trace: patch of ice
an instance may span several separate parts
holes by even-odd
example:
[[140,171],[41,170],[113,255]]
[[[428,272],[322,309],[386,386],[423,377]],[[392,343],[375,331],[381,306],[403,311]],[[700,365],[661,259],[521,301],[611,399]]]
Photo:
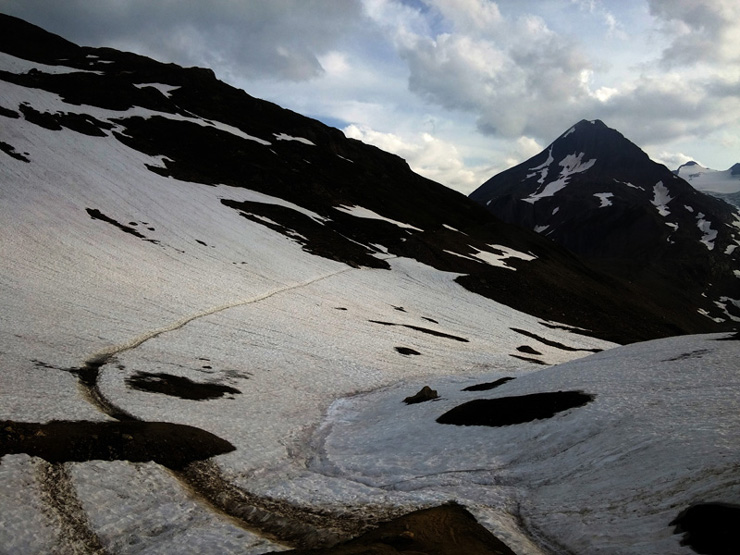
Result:
[[548,229],[551,226],[547,225],[539,225],[534,227],[534,231],[538,233],[541,233]]
[[560,208],[561,207],[557,207],[553,209],[552,214],[553,215],[554,215],[559,212]]
[[684,207],[688,212],[693,213],[694,211],[693,207],[692,207],[688,205],[684,205]]
[[729,255],[731,255],[736,249],[738,245],[736,244],[731,244],[726,247],[725,252],[724,254]]

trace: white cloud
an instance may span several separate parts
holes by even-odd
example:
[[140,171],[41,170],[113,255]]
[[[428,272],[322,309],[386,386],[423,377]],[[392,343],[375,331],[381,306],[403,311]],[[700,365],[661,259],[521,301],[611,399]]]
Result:
[[351,124],[343,130],[346,136],[374,145],[386,151],[396,154],[405,159],[413,170],[423,176],[465,193],[470,193],[484,181],[490,177],[490,166],[467,167],[455,145],[426,133],[422,133],[402,137],[396,134],[379,132],[368,127]]

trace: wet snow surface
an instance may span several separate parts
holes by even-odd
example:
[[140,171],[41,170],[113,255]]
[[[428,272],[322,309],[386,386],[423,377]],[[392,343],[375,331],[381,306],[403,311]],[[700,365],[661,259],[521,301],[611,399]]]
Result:
[[[235,449],[173,471],[149,458],[114,460],[96,452],[87,460],[59,461],[41,451],[8,453],[0,461],[0,505],[0,545],[5,552],[93,551],[100,548],[112,553],[263,553],[310,536],[345,537],[358,533],[365,523],[457,499],[516,552],[689,553],[669,524],[682,509],[699,502],[736,502],[740,494],[737,341],[718,341],[719,336],[677,338],[619,348],[477,296],[453,282],[456,277],[409,259],[388,257],[389,270],[356,268],[305,252],[297,241],[241,216],[222,201],[287,204],[250,190],[177,181],[151,172],[166,161],[131,150],[105,130],[98,136],[42,127],[22,117],[1,116],[0,139],[28,160],[0,153],[2,189],[0,248],[0,419],[10,435],[16,422],[30,425],[41,441],[51,421],[78,422],[75,434],[121,420],[134,429],[156,422],[194,427],[232,445]],[[446,411],[468,401],[558,392],[582,391],[594,400],[543,419],[503,427],[442,425],[434,421]],[[58,95],[0,82],[3,108],[15,110],[24,101],[40,112],[84,113],[109,123],[123,113],[64,103]],[[402,401],[426,384],[440,393],[438,399],[409,406]],[[17,72],[47,67],[3,56],[3,68]],[[115,440],[125,454],[137,435],[124,426]],[[487,263],[530,256],[492,244],[498,254]],[[358,218],[385,218],[360,206],[341,208]],[[200,124],[268,143],[216,122],[199,120]],[[280,517],[293,531],[258,525]],[[306,148],[300,139],[276,131],[273,137]],[[515,358],[517,353],[533,354],[549,368]],[[499,383],[494,390],[461,391],[480,383]],[[575,158],[566,166],[571,173],[589,164]],[[303,208],[294,207],[320,223],[321,217]]]

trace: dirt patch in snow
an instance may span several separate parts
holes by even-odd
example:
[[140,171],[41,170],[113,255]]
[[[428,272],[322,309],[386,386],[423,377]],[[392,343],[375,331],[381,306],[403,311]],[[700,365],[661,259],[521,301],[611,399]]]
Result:
[[549,418],[560,412],[585,405],[593,400],[595,396],[579,391],[559,391],[493,399],[480,399],[467,402],[452,409],[438,418],[437,422],[443,424],[487,426],[497,427],[523,423],[535,420]]
[[438,399],[439,397],[437,390],[433,390],[428,386],[424,386],[421,390],[414,395],[405,398],[403,403],[410,404],[415,404],[427,401]]
[[516,379],[513,377],[505,377],[494,381],[478,384],[464,388],[462,391],[469,391],[467,392],[492,390],[510,381]]
[[[125,383],[131,388],[146,392],[163,394],[189,400],[206,400],[215,399],[228,394],[237,394],[242,393],[237,389],[226,385],[211,383],[201,383],[193,381],[188,378],[165,373],[138,372],[132,376],[126,378]],[[210,365],[203,367],[210,369]]]
[[381,524],[376,528],[354,539],[329,548],[317,549],[301,549],[285,552],[294,555],[387,555],[402,553],[449,555],[471,554],[490,555],[515,555],[512,550],[477,522],[467,510],[458,504],[452,503],[437,507],[416,511]]
[[403,355],[420,355],[421,353],[412,348],[400,346],[398,346],[394,348],[397,352]]
[[546,345],[566,351],[573,352],[591,352],[596,353],[602,351],[602,349],[574,348],[552,340],[547,339],[529,331],[512,327],[511,330],[536,340]]
[[469,342],[469,340],[461,337],[442,332],[419,326],[407,324],[401,324],[390,322],[375,320],[369,320],[369,322],[386,326],[399,326],[404,327],[434,336],[444,338],[450,339],[461,342]]
[[74,461],[79,462],[93,460],[127,460],[133,462],[144,462],[153,461],[173,469],[179,469],[193,462],[236,450],[231,443],[201,429],[190,426],[170,423],[132,421],[120,422],[54,421],[46,423],[34,423],[7,421],[0,421],[0,456],[23,453],[41,458],[51,463]]
[[728,555],[740,553],[740,537],[737,532],[740,525],[740,505],[716,502],[696,504],[681,512],[678,517],[669,524],[675,527],[674,533],[683,533],[681,545],[689,546],[698,553],[714,555]]

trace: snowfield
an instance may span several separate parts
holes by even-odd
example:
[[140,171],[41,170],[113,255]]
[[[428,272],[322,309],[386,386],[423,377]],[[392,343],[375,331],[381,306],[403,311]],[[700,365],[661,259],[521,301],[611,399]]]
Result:
[[[0,139],[29,161],[0,153],[0,420],[9,434],[16,423],[46,423],[54,420],[112,422],[115,418],[192,425],[230,442],[235,449],[186,470],[127,460],[50,461],[18,452],[0,458],[0,552],[31,553],[105,550],[111,553],[261,553],[288,549],[277,528],[263,529],[255,521],[282,518],[292,529],[341,538],[357,533],[366,523],[455,499],[518,553],[690,553],[669,523],[693,502],[739,501],[739,342],[718,335],[675,338],[622,347],[586,336],[581,330],[541,320],[469,292],[454,281],[457,274],[442,272],[413,260],[386,255],[391,270],[358,268],[307,253],[299,242],[240,215],[221,200],[273,203],[323,222],[325,218],[300,206],[246,189],[195,184],[160,176],[146,167],[162,167],[164,160],[132,150],[108,134],[102,137],[40,127],[22,118],[1,117]],[[467,400],[575,389],[594,395],[594,401],[547,419],[498,428],[437,424],[440,414]],[[105,121],[123,114],[67,104],[58,96],[0,81],[0,100],[10,110],[27,101],[37,110],[87,113]],[[223,395],[195,401],[156,387],[184,383],[227,388]],[[490,264],[533,257],[498,244],[490,247],[498,252],[475,255]],[[426,384],[440,391],[440,400],[406,406],[402,401]],[[356,217],[385,219],[414,233],[417,229],[359,206],[337,208]],[[12,73],[47,68],[4,55],[2,67]],[[492,391],[462,392],[463,387],[508,376],[516,378]],[[575,156],[562,165],[561,181],[592,164]],[[275,131],[275,139],[300,144],[306,140]]]

